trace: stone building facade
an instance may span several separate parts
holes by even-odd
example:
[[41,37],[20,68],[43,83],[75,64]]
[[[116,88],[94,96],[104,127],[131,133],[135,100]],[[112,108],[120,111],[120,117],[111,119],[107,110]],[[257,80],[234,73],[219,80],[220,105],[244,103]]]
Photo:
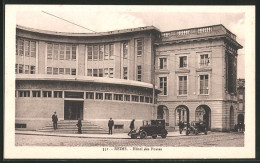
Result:
[[94,122],[101,126],[106,127],[107,120],[112,116],[115,121],[119,132],[126,132],[131,119],[135,118],[137,126],[141,125],[141,120],[157,118],[165,119],[169,130],[177,129],[177,125],[180,120],[187,122],[204,119],[212,130],[231,130],[235,123],[234,111],[237,107],[236,77],[237,63],[237,50],[243,47],[236,40],[236,36],[222,25],[212,26],[174,31],[162,32],[153,26],[99,33],[66,33],[47,31],[17,26],[16,31],[16,123],[17,128],[22,126],[28,129],[36,129],[48,124],[52,113],[56,110],[61,120],[74,120],[79,118]]

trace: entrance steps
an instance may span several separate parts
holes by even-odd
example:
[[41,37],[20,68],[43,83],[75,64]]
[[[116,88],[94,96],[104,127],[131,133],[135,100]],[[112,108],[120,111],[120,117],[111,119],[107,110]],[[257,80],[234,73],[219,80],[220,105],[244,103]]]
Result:
[[[37,130],[37,131],[42,132],[49,132],[72,133],[77,133],[78,129],[78,127],[76,125],[78,121],[76,120],[60,120],[62,121],[58,121],[58,129],[54,130],[53,128],[53,124],[52,123],[44,127]],[[82,120],[82,133],[89,134],[106,134],[109,132],[101,127],[96,125],[91,122]]]

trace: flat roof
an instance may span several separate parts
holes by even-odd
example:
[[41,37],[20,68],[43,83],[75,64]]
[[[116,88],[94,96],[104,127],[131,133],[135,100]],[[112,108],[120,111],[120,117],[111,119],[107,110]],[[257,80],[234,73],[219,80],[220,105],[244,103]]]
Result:
[[149,26],[134,28],[119,30],[110,31],[106,32],[88,33],[75,33],[63,32],[59,32],[44,30],[32,28],[26,27],[20,25],[16,25],[16,28],[22,30],[33,32],[39,33],[52,35],[65,36],[77,36],[75,37],[84,36],[102,36],[111,35],[120,34],[136,32],[152,30],[157,31],[159,34],[160,32],[161,31],[157,28],[153,26]]
[[[99,77],[81,76],[63,75],[49,75],[43,74],[45,75],[39,74],[16,74],[16,80],[35,80],[62,81],[66,81],[85,82],[100,83],[120,85],[132,86],[136,87],[153,88],[153,84],[142,82],[130,80],[120,79],[103,77]],[[157,90],[158,92],[158,87],[154,86]]]

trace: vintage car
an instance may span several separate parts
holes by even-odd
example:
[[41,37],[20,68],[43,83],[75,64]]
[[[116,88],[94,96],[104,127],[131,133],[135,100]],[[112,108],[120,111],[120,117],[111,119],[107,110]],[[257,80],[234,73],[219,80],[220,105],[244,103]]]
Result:
[[158,137],[156,136],[161,136],[162,138],[166,138],[168,133],[166,129],[165,128],[165,120],[163,119],[158,119],[156,120],[149,120],[151,121],[145,120],[143,122],[143,126],[142,126],[138,129],[137,130],[133,130],[129,135],[131,135],[131,138],[134,139],[140,136],[141,139],[146,138],[148,136],[153,136],[151,137],[155,139]]
[[205,121],[194,121],[192,122],[190,123],[192,124],[187,124],[186,135],[189,135],[191,133],[198,135],[200,133],[205,133],[203,134],[207,135],[208,129],[207,125]]

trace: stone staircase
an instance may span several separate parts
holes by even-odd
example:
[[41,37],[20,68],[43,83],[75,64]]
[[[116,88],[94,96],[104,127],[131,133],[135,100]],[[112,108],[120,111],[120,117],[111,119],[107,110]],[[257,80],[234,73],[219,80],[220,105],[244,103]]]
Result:
[[[77,133],[78,129],[76,125],[77,124],[77,120],[60,120],[62,121],[58,121],[58,129],[54,130],[53,128],[53,124],[52,123],[44,127],[37,130],[37,131],[42,132],[50,132],[67,133],[71,134],[73,133]],[[99,126],[96,125],[91,122],[87,121],[82,121],[82,133],[85,134],[107,134],[108,132],[108,131],[104,129]]]

